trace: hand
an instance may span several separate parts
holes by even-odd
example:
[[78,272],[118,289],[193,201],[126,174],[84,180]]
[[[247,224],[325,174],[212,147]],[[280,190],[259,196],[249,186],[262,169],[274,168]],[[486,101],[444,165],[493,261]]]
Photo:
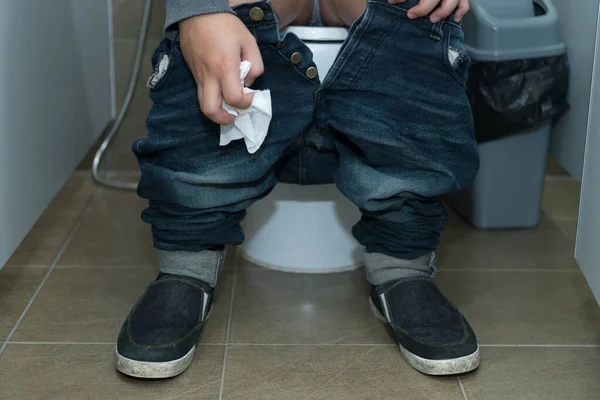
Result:
[[[413,19],[428,16],[441,2],[441,6],[436,11],[431,14],[430,19],[432,23],[436,23],[448,17],[451,13],[455,11],[455,21],[459,21],[466,15],[470,8],[469,4],[469,0],[420,0],[420,3],[412,8],[408,12],[408,18]],[[388,0],[390,4],[400,4],[405,2],[407,0]]]
[[221,108],[222,100],[233,107],[243,109],[250,107],[253,97],[252,93],[244,94],[240,79],[240,64],[243,59],[252,63],[251,69],[244,83],[247,87],[264,72],[263,61],[255,39],[238,17],[228,13],[218,13],[198,16],[182,21],[179,25],[181,49],[185,59],[196,80],[198,91],[198,98],[203,114],[216,123],[224,125],[231,123],[236,118]]

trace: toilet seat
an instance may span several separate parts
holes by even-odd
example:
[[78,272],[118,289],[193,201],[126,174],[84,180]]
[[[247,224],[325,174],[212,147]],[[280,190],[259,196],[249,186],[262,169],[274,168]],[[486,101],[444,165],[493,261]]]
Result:
[[[246,235],[246,241],[240,248],[242,256],[254,264],[280,271],[299,273],[332,273],[352,270],[361,266],[361,248],[351,235],[351,228],[361,217],[358,208],[342,195],[334,185],[301,186],[279,183],[268,196],[250,207],[242,226]],[[287,32],[293,33],[306,43],[313,53],[313,59],[319,71],[319,76],[322,81],[334,62],[338,52],[348,35],[346,28],[292,26],[287,28]]]
[[348,35],[348,29],[341,27],[318,27],[296,26],[291,26],[283,31],[294,33],[302,40],[306,42],[344,42]]

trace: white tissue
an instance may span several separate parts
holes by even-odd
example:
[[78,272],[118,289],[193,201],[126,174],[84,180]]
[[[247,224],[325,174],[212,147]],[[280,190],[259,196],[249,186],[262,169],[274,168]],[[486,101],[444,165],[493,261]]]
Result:
[[[220,146],[225,146],[234,140],[244,139],[248,152],[252,154],[256,152],[262,145],[266,137],[272,116],[272,110],[271,95],[269,90],[255,91],[246,87],[243,87],[243,93],[254,93],[253,101],[251,105],[248,109],[237,109],[227,104],[223,100],[222,107],[230,114],[236,116],[235,120],[230,124],[221,126]],[[240,79],[243,85],[246,77],[250,70],[251,63],[247,61],[243,61],[240,65]]]

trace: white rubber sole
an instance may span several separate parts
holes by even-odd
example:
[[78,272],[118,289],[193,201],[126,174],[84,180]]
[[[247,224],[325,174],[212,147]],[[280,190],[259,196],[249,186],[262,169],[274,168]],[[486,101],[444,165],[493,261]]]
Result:
[[126,375],[137,378],[148,379],[162,379],[174,377],[184,372],[192,362],[196,346],[195,346],[185,355],[179,359],[166,362],[149,362],[133,360],[125,357],[119,354],[115,347],[115,357],[116,355],[115,365],[117,370]]
[[[429,375],[438,376],[463,374],[474,370],[478,368],[480,364],[480,355],[479,348],[473,353],[459,358],[446,360],[434,360],[422,358],[399,345],[400,351],[403,357],[408,364],[419,372]],[[371,298],[369,298],[370,307],[377,319],[387,324],[387,320],[376,307]]]
[[[133,360],[123,356],[118,353],[117,347],[115,347],[115,366],[117,370],[126,375],[137,378],[148,379],[165,379],[174,377],[179,375],[187,369],[191,363],[197,346],[193,346],[186,355],[179,359],[166,362],[148,362]],[[211,306],[204,321],[208,321],[212,315],[213,307]]]

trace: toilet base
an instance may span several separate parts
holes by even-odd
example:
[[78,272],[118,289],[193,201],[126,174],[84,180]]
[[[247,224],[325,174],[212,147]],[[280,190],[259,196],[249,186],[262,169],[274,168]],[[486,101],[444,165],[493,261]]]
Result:
[[320,269],[312,268],[304,268],[306,267],[298,268],[288,267],[279,265],[275,265],[267,264],[253,258],[242,248],[240,251],[240,255],[247,261],[257,266],[270,270],[288,273],[299,274],[328,274],[341,273],[356,270],[363,267],[361,262],[352,265],[335,268],[324,268]]
[[317,274],[342,272],[356,269],[361,266],[361,248],[351,234],[351,228],[360,218],[360,213],[356,206],[344,197],[334,185],[304,186],[279,184],[269,196],[253,205],[248,211],[248,215],[242,225],[246,235],[246,242],[240,248],[241,255],[252,263],[270,269],[295,273],[308,273]]

